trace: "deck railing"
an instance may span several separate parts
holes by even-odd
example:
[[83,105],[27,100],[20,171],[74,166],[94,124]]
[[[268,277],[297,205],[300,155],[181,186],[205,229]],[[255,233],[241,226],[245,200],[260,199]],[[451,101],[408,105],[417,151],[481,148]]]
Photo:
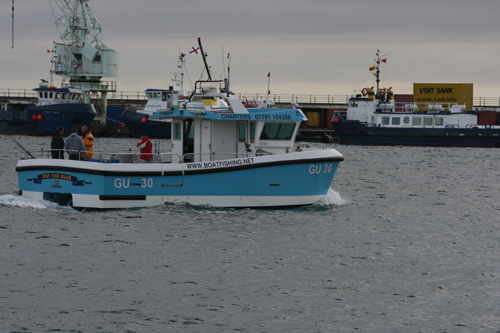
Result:
[[[271,99],[278,103],[282,103],[286,104],[294,102],[300,104],[321,104],[325,105],[342,104],[347,104],[351,95],[332,95],[310,94],[269,94],[271,95],[255,93],[236,93],[235,95],[243,102],[247,99]],[[108,99],[124,101],[146,101],[147,99],[143,91],[118,91],[108,94]],[[31,89],[16,89],[0,88],[0,98],[11,98],[36,99],[36,93]],[[473,97],[473,106],[496,107],[500,107],[500,97]]]

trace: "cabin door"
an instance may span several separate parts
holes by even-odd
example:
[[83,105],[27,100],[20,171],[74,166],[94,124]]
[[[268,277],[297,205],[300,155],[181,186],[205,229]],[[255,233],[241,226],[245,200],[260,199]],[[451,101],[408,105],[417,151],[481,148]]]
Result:
[[209,119],[203,119],[201,122],[200,145],[200,154],[201,152],[200,159],[202,161],[212,161],[212,121]]
[[183,138],[183,152],[184,162],[193,162],[194,160],[194,121],[191,119],[186,119],[185,121],[184,119]]
[[[162,187],[179,187],[183,186],[184,168],[184,163],[181,163],[182,159],[183,151],[183,135],[184,137],[183,128],[183,122],[175,119],[172,123],[172,135],[171,135],[173,146],[172,154],[167,154],[162,156]],[[180,166],[177,168],[171,168],[172,165]]]
[[247,156],[247,146],[249,143],[248,122],[244,121],[240,121],[242,122],[238,122],[237,139],[237,154],[238,152],[237,158],[242,158]]

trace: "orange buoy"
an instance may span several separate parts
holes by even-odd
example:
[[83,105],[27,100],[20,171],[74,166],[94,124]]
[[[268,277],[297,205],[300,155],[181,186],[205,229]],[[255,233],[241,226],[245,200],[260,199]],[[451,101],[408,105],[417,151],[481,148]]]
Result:
[[32,118],[33,120],[37,120],[37,116],[35,115],[33,115]]
[[42,120],[42,115],[38,115],[37,118],[38,120]]

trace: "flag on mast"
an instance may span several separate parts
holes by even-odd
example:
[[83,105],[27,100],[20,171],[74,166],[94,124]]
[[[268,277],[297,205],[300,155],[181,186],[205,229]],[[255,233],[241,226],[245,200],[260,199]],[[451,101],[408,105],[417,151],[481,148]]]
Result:
[[200,54],[200,47],[201,46],[197,45],[196,46],[191,48],[189,52],[190,55],[195,55]]
[[374,71],[376,68],[375,64],[373,67],[372,65],[369,69],[370,71]]

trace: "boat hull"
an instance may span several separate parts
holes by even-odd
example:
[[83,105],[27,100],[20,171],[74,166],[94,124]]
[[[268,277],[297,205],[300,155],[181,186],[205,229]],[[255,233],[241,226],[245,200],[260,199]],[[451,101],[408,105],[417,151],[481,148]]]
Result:
[[[38,136],[51,135],[55,132],[58,126],[63,126],[66,133],[71,133],[71,129],[75,126],[78,130],[83,126],[90,127],[95,116],[95,112],[90,104],[54,104],[56,105],[36,106],[28,106],[26,111],[9,110],[5,111],[0,111],[0,134],[14,134]],[[38,116],[42,116],[39,121]]]
[[[167,139],[171,139],[171,121],[159,120],[155,120],[148,117],[145,114],[129,110],[125,110],[121,116],[122,121],[129,129],[131,137],[140,137],[140,132],[145,132],[150,138]],[[144,118],[148,119],[144,122],[143,120]]]
[[210,205],[220,207],[245,208],[272,208],[302,206],[313,204],[327,194],[338,166],[343,157],[335,150],[320,150],[316,153],[307,152],[284,154],[286,158],[279,158],[280,155],[254,157],[208,162],[172,164],[168,163],[138,164],[112,163],[102,163],[79,161],[42,159],[20,160],[17,166],[19,185],[22,195],[30,198],[50,200],[70,203],[73,207],[81,209],[112,209],[155,206],[168,202],[184,202],[195,205]]
[[337,122],[333,122],[334,129],[336,133],[339,144],[368,145],[397,145],[420,146],[461,147],[500,147],[500,129],[496,128],[408,128],[371,127],[367,126],[358,121],[352,121],[343,119]]

